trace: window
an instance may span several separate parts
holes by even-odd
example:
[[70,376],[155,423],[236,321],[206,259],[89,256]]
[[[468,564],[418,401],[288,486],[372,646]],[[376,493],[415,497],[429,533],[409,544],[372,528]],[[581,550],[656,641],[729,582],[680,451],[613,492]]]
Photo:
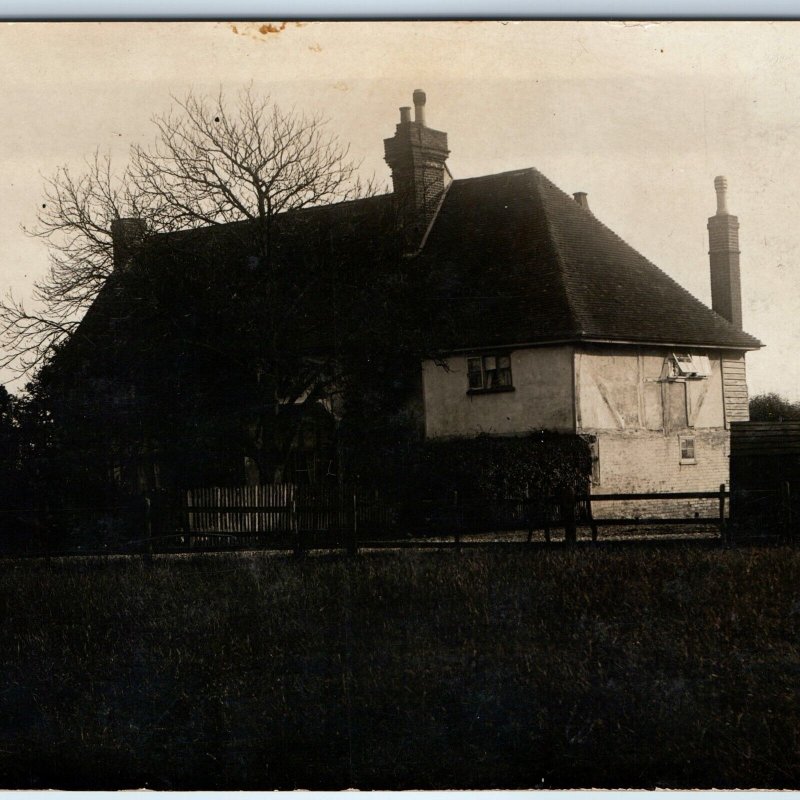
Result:
[[672,362],[671,377],[676,378],[682,378],[695,379],[708,378],[711,374],[711,367],[709,357],[705,355],[694,355],[687,353],[676,353],[672,353]]
[[510,355],[505,353],[467,357],[468,391],[474,393],[488,391],[509,391],[513,390]]
[[680,445],[680,464],[692,464],[696,463],[695,452],[695,442],[694,437],[680,437],[679,441]]

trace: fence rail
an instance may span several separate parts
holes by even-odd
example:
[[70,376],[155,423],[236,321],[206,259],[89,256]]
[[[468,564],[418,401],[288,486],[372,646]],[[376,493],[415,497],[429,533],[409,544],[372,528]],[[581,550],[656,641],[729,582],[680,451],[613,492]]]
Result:
[[[174,532],[173,545],[176,549],[214,548],[234,546],[285,547],[292,542],[298,552],[313,546],[327,547],[345,546],[352,550],[363,544],[404,535],[418,537],[453,537],[457,544],[469,535],[507,531],[527,531],[527,540],[532,541],[534,530],[543,530],[546,541],[551,541],[551,532],[562,527],[566,541],[575,541],[578,526],[589,526],[594,541],[598,539],[598,527],[637,524],[670,524],[717,525],[723,534],[726,530],[726,499],[730,495],[723,484],[718,491],[684,492],[577,494],[569,490],[556,497],[528,497],[497,499],[465,500],[455,495],[443,501],[420,501],[403,510],[375,493],[356,486],[327,487],[290,484],[273,484],[264,486],[196,489],[187,492],[177,518],[167,523],[162,516],[155,524],[159,542],[169,541],[169,531]],[[719,514],[713,517],[635,517],[594,519],[592,502],[694,500],[719,500]]]
[[[360,547],[435,545],[449,540],[458,545],[508,531],[527,532],[527,541],[533,541],[533,531],[542,531],[548,543],[552,533],[562,529],[565,542],[576,541],[578,527],[589,528],[595,541],[601,527],[674,525],[715,526],[723,539],[730,539],[732,521],[751,519],[765,508],[778,507],[778,534],[793,539],[800,514],[793,504],[800,493],[790,496],[788,485],[779,490],[732,493],[721,485],[718,491],[579,494],[567,491],[556,497],[531,497],[475,500],[454,496],[442,500],[400,505],[357,486],[302,486],[291,483],[248,487],[217,487],[194,489],[178,497],[161,494],[103,508],[82,507],[37,513],[19,509],[0,510],[0,550],[43,554],[61,552],[163,552],[255,548],[273,550],[346,549],[353,553]],[[649,501],[703,500],[706,516],[646,516],[641,513]],[[48,527],[55,532],[79,519],[81,531],[94,530],[87,546],[76,536],[69,540],[39,535]],[[27,514],[38,539],[9,535],[17,526],[14,520]],[[617,511],[630,504],[628,516],[596,517],[605,502],[619,504]],[[718,500],[711,517],[709,500]],[[103,539],[109,529],[113,535]]]

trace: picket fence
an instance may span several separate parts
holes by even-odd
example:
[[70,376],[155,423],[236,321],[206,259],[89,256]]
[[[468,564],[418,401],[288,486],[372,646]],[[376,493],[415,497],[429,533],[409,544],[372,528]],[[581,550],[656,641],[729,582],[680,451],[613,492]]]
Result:
[[185,499],[186,529],[191,534],[286,534],[301,531],[321,532],[350,530],[355,526],[363,530],[387,530],[393,525],[393,510],[375,493],[356,487],[319,486],[282,483],[240,487],[213,487],[188,490]]

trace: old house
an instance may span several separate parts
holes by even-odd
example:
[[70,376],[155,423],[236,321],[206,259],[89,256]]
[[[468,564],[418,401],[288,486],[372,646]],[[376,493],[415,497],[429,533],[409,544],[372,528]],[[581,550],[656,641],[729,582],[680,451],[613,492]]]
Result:
[[[372,273],[353,271],[350,276],[385,275],[402,268],[421,278],[427,308],[435,309],[422,333],[427,345],[403,400],[425,437],[517,436],[537,429],[585,435],[593,448],[595,491],[710,490],[727,481],[730,423],[748,418],[745,354],[762,344],[742,330],[737,219],[727,211],[725,178],[716,177],[717,211],[708,221],[712,309],[708,308],[594,217],[584,193],[569,196],[533,168],[468,179],[453,179],[448,168],[448,135],[426,125],[424,92],[414,92],[414,110],[402,107],[394,135],[384,141],[385,157],[392,173],[393,193],[346,204],[291,213],[276,236],[288,265],[319,242],[309,231],[322,231],[339,264],[366,265]],[[131,324],[131,295],[124,278],[115,275],[84,322],[95,340],[127,317],[130,336],[169,342],[177,316],[189,320],[209,297],[237,303],[244,293],[218,291],[220,282],[230,285],[231,268],[257,270],[236,238],[240,223],[154,237],[138,250],[130,248],[136,222],[119,221],[116,245],[120,265],[150,264],[135,288],[140,310]],[[236,390],[235,366],[211,364],[194,383],[194,397],[212,396],[231,430],[226,439],[232,444],[259,409],[249,407],[253,396]],[[208,275],[204,297],[163,290],[186,263]],[[331,321],[323,312],[304,310],[296,319],[292,335],[324,341]],[[126,373],[110,379],[117,387],[142,383],[131,376],[148,369],[148,357],[130,357],[130,344],[124,344]],[[230,481],[262,480],[245,454],[238,452]],[[202,358],[183,349],[172,354],[182,373],[188,376]],[[316,309],[330,308],[333,283],[312,294]],[[147,314],[157,294],[162,307],[175,311],[150,325]],[[364,310],[353,304],[334,313],[337,321]],[[149,454],[170,448],[164,430]],[[157,481],[151,473],[139,483]],[[176,397],[187,387],[175,385]]]

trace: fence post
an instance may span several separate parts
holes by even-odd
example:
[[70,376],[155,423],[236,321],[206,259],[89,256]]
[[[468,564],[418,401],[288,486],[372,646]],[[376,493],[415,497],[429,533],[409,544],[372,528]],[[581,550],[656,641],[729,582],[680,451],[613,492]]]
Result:
[[351,535],[348,542],[348,555],[352,556],[357,555],[358,547],[357,543],[358,527],[358,493],[356,488],[354,487],[352,499],[352,522]]
[[525,503],[524,510],[527,527],[527,541],[529,544],[532,540],[534,522],[533,519],[533,513],[532,502],[530,494],[530,484],[526,482],[524,502]]
[[292,497],[290,507],[290,512],[291,526],[294,532],[295,546],[294,555],[298,557],[302,556],[304,551],[304,544],[298,518],[296,499],[294,492],[292,492]]
[[588,520],[590,525],[592,542],[597,542],[598,538],[598,530],[596,522],[594,521],[592,507],[591,487],[589,487],[586,497],[587,511]]
[[551,543],[550,524],[551,521],[550,517],[554,506],[555,496],[548,494],[545,501],[544,508],[544,534],[546,543]]
[[461,532],[461,528],[465,523],[463,512],[459,515],[458,510],[458,490],[453,490],[453,505],[455,512],[453,517],[455,525],[454,541],[456,545],[458,545],[460,550]]
[[792,522],[791,491],[789,481],[784,481],[781,486],[781,500],[783,529],[782,533],[785,539],[789,540],[792,536]]
[[575,491],[573,486],[567,486],[562,493],[561,512],[565,542],[572,544],[577,541],[577,531],[575,509]]
[[147,561],[152,560],[153,551],[152,538],[152,505],[150,496],[146,495],[144,499],[145,505],[145,557]]
[[719,489],[719,524],[720,534],[723,540],[727,542],[728,536],[727,528],[725,518],[725,483],[721,483]]
[[527,538],[526,540],[529,544],[532,540],[533,528],[530,497],[529,483],[526,483],[523,499],[523,515],[526,523],[527,531]]

